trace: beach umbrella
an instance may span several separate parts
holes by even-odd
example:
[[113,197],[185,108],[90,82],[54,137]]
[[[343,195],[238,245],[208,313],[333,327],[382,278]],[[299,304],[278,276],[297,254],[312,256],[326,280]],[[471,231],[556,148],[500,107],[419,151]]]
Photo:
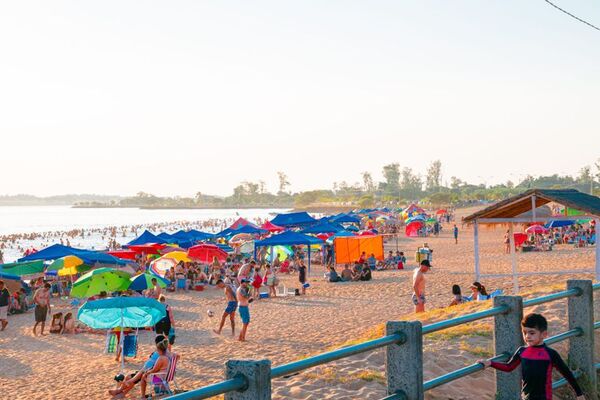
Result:
[[437,216],[438,215],[447,214],[447,210],[445,209],[440,209],[436,211]]
[[528,227],[525,231],[526,233],[531,234],[543,234],[548,232],[548,229],[541,225],[536,225],[538,224]]
[[[77,318],[83,323],[94,329],[111,329],[120,327],[122,332],[124,327],[133,328],[142,328],[156,325],[156,323],[166,316],[166,310],[164,305],[154,299],[139,297],[117,297],[96,300],[86,302],[78,311]],[[121,354],[123,354],[124,336],[123,333],[120,337]],[[124,356],[122,356],[121,371],[124,369]]]
[[34,261],[9,263],[0,265],[0,270],[7,274],[16,275],[20,277],[26,276],[30,276],[43,274],[44,268],[43,260],[36,260]]
[[170,258],[160,258],[151,262],[149,269],[153,274],[160,276],[165,276],[166,272],[177,265],[177,260]]
[[162,255],[163,253],[163,255],[177,251],[178,252],[185,252],[185,249],[175,246],[167,246],[160,250],[159,250]]
[[70,296],[82,298],[96,295],[103,291],[108,292],[121,291],[125,290],[129,287],[130,281],[129,282],[130,275],[123,271],[117,270],[113,268],[99,268],[88,272],[79,278],[73,285]]
[[417,220],[411,222],[407,224],[405,228],[405,232],[406,236],[410,237],[414,237],[418,236],[418,231],[423,228],[424,224],[423,221]]
[[145,273],[138,275],[130,278],[131,283],[128,288],[129,289],[139,291],[145,290],[153,287],[151,280],[156,278],[158,286],[163,288],[167,287],[170,283],[167,279],[163,278],[163,277],[152,274]]
[[244,243],[252,240],[253,238],[251,234],[245,233],[240,233],[235,235],[229,240],[229,244],[235,246],[244,244]]
[[224,262],[227,257],[227,253],[216,245],[204,243],[196,246],[191,247],[188,251],[188,256],[193,259],[205,263],[209,263],[213,261],[213,257],[217,257],[220,262]]
[[145,244],[143,245],[129,245],[128,248],[133,251],[140,254],[159,254],[159,249],[163,249],[165,245],[161,244]]
[[137,253],[135,251],[129,250],[116,250],[114,251],[108,251],[107,254],[111,255],[118,258],[128,260],[134,261],[136,258]]
[[249,254],[253,254],[255,246],[254,245],[254,241],[246,241],[248,242],[244,242],[239,248],[241,253]]
[[46,271],[56,271],[60,270],[64,268],[74,268],[83,265],[84,261],[80,258],[76,256],[72,255],[68,255],[57,259],[47,267]]
[[183,251],[173,251],[162,256],[161,259],[163,258],[167,258],[172,259],[178,262],[189,262],[193,261],[189,258],[187,253]]

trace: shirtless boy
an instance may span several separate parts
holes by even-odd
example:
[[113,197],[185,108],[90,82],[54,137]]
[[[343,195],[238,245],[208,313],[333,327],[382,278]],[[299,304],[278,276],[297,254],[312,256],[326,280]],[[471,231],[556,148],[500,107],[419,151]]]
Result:
[[33,301],[36,305],[35,310],[35,324],[33,328],[33,332],[34,336],[37,336],[36,328],[41,322],[41,335],[44,335],[45,322],[48,314],[50,310],[50,290],[51,286],[49,283],[45,283],[43,287],[39,288],[34,294]]
[[232,336],[236,335],[235,334],[235,315],[237,307],[237,302],[234,290],[231,286],[224,283],[220,278],[216,283],[217,287],[224,290],[224,293],[227,301],[227,305],[225,310],[222,316],[218,330],[213,330],[215,333],[220,334],[224,326],[227,316],[229,316],[231,325],[232,332]]
[[237,290],[236,297],[238,300],[238,305],[240,316],[242,320],[242,328],[239,337],[239,341],[245,341],[247,329],[250,322],[249,304],[251,299],[250,298],[250,290],[247,279],[242,279],[240,287]]
[[413,277],[413,291],[412,300],[415,306],[415,313],[420,313],[425,311],[425,278],[424,274],[428,272],[432,267],[428,260],[422,260],[419,267],[414,270]]

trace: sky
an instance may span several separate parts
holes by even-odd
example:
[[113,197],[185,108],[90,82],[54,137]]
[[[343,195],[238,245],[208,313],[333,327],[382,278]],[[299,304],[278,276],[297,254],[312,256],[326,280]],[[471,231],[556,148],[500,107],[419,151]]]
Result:
[[[382,166],[394,162],[423,174],[431,160],[442,160],[444,181],[456,176],[475,184],[517,181],[527,174],[577,174],[580,168],[600,158],[600,33],[539,0],[299,1],[62,1],[0,2],[0,194],[40,194],[89,193],[131,195],[143,190],[157,195],[229,194],[240,181],[265,181],[269,190],[277,191],[277,170],[287,173],[293,191],[332,187],[335,181],[360,182],[362,171],[370,171],[376,180],[382,180]],[[596,25],[600,25],[600,3],[595,0],[555,0],[556,4]]]

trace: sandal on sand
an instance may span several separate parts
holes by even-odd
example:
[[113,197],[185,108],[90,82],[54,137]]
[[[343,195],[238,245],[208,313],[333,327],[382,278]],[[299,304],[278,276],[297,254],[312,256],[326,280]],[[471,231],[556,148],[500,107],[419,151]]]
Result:
[[119,394],[114,395],[111,400],[120,399],[122,399],[126,396],[122,393],[117,393]]

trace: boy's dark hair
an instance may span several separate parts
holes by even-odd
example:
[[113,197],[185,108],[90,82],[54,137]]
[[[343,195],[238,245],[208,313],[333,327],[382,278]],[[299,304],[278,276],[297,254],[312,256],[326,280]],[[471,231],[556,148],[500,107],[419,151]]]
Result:
[[452,294],[455,295],[461,295],[461,289],[459,285],[455,284],[452,287]]
[[51,287],[50,283],[45,283],[44,286],[45,288],[50,289]]
[[223,281],[222,279],[218,279],[215,284],[216,285],[218,285],[224,282]]
[[545,332],[548,328],[548,324],[546,319],[543,315],[534,313],[530,313],[525,316],[521,322],[521,326],[525,328],[531,328],[539,330],[541,332]]

